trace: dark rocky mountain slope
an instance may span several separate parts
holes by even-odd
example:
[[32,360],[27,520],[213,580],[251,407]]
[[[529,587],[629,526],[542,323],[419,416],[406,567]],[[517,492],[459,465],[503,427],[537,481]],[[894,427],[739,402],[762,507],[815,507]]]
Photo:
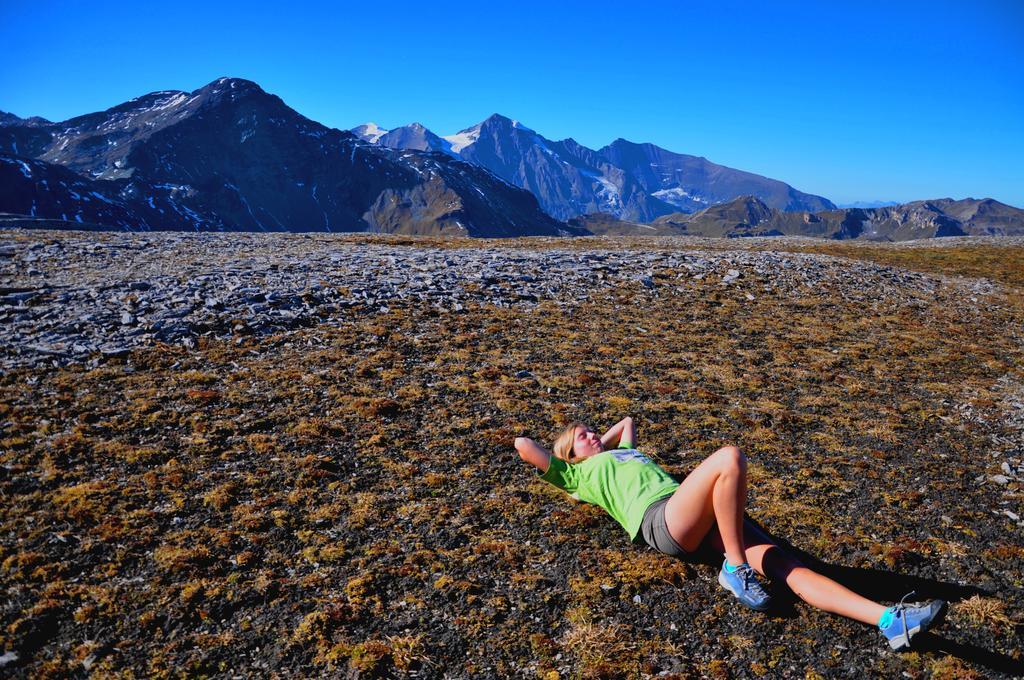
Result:
[[198,229],[200,225],[209,230],[225,230],[225,225],[216,214],[208,213],[197,198],[197,192],[190,187],[171,183],[152,183],[133,178],[106,180],[90,179],[61,165],[24,157],[0,154],[0,205],[8,216],[2,221],[6,224],[55,228],[49,221],[61,220],[64,228],[118,228],[130,231],[165,229],[169,230]]
[[[110,227],[153,229],[293,231],[372,231],[425,234],[440,233],[480,236],[553,235],[572,232],[543,212],[531,193],[510,185],[481,168],[443,154],[397,150],[365,143],[349,132],[328,128],[302,116],[249,80],[222,78],[192,92],[165,91],[152,93],[115,107],[58,123],[4,119],[0,140],[7,155],[2,171],[14,181],[5,190],[0,212],[36,210],[22,214],[51,219],[81,212],[81,220],[110,218]],[[75,186],[122,203],[99,210],[84,199],[75,211],[68,203],[81,193]],[[48,163],[35,174],[35,164],[20,165],[33,158]],[[65,175],[51,166],[62,167],[78,176]],[[162,196],[174,205],[156,205]]]

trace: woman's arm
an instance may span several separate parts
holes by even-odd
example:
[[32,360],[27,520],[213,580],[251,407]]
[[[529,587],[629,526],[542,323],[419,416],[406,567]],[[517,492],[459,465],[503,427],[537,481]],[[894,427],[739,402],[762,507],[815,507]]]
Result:
[[542,473],[547,472],[549,466],[551,455],[547,450],[537,444],[529,438],[525,437],[517,437],[514,441],[514,445],[521,459],[529,463],[541,471]]
[[607,431],[601,438],[602,443],[606,449],[617,447],[623,440],[634,446],[636,445],[635,432],[635,428],[632,417],[627,416]]

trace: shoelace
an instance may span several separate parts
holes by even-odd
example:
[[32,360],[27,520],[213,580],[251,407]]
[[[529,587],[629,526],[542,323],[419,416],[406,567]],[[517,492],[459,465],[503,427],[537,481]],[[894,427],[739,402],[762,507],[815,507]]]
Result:
[[898,616],[902,622],[903,628],[903,636],[909,645],[909,629],[906,621],[906,617],[904,613],[906,609],[905,601],[910,597],[916,594],[916,590],[911,592],[903,596],[898,604],[893,606],[893,613],[894,617]]
[[748,565],[742,565],[735,570],[742,576],[743,586],[743,590],[748,590],[748,587],[758,595],[764,595],[766,594],[758,581],[756,580],[755,573],[752,567]]

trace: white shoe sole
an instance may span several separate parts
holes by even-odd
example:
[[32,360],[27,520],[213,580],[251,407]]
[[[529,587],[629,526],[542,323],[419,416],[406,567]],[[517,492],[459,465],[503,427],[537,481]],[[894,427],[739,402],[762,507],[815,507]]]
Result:
[[922,630],[920,625],[913,628],[910,628],[906,634],[889,640],[889,644],[893,650],[898,651],[909,648],[910,646],[910,640]]

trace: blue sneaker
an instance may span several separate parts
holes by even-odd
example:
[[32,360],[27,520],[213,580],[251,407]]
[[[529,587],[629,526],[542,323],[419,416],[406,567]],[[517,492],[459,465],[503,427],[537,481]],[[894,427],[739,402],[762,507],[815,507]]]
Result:
[[744,605],[758,611],[766,611],[770,605],[770,597],[756,578],[755,571],[749,564],[745,563],[737,567],[731,572],[727,570],[728,560],[725,560],[718,576],[719,583],[733,594]]
[[904,596],[898,604],[888,609],[879,624],[879,629],[888,640],[893,650],[901,651],[910,648],[912,638],[919,633],[925,632],[933,625],[937,624],[946,610],[946,602],[942,600],[933,600],[929,602],[918,604],[904,604],[904,601],[915,592],[911,592]]

